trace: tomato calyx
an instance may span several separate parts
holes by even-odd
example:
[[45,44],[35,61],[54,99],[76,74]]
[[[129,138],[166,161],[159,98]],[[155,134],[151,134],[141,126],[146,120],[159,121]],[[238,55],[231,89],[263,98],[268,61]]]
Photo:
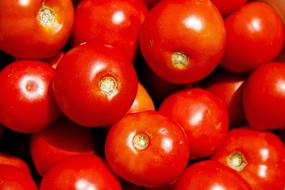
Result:
[[37,18],[40,24],[46,28],[51,28],[56,27],[57,24],[56,15],[55,11],[51,8],[45,5],[43,5],[38,12]]
[[140,133],[138,134],[137,134],[134,136],[132,141],[133,145],[137,150],[142,151],[146,149],[147,149],[147,148],[149,144],[149,136],[144,133]]
[[226,158],[227,164],[229,167],[239,172],[243,170],[246,166],[248,163],[244,155],[240,152],[234,152],[232,153]]
[[105,76],[101,78],[99,82],[99,88],[101,92],[102,93],[108,97],[108,99],[110,99],[114,97],[118,92],[118,83],[116,79],[112,76]]
[[185,53],[181,52],[173,52],[171,55],[171,61],[172,65],[175,69],[182,70],[186,69],[189,64],[189,58]]

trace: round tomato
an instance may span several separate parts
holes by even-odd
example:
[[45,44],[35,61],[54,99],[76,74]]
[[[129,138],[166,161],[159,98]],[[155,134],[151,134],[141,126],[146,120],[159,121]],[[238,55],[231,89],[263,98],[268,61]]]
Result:
[[54,69],[46,63],[38,61],[23,60],[14,62],[5,67],[2,71],[0,75],[1,92],[0,95],[0,121],[7,127],[18,132],[31,133],[38,131],[46,127],[60,116],[60,111],[56,103],[52,90],[51,83],[54,73]]
[[67,53],[59,64],[56,70],[53,82],[54,93],[57,101],[63,113],[76,123],[85,126],[93,127],[109,125],[120,119],[130,108],[135,98],[137,90],[138,83],[135,71],[131,62],[127,59],[118,51],[110,46],[99,44],[83,44],[74,48]]
[[90,154],[94,154],[94,150],[95,148],[93,136],[91,133],[90,129],[86,128],[80,127],[73,123],[68,120],[63,119],[55,122],[45,129],[39,132],[32,135],[30,145],[30,149],[33,162],[37,170],[42,177],[46,171],[65,158],[73,155]]
[[30,174],[30,170],[29,167],[25,161],[18,157],[4,153],[0,153],[0,165],[9,165],[14,166],[18,168],[23,170],[24,171],[28,174]]
[[285,63],[269,63],[259,67],[251,74],[249,78],[245,84],[243,94],[243,104],[246,116],[249,123],[251,127],[259,129],[272,129],[285,128],[285,115],[284,111],[285,103]]
[[75,19],[72,37],[73,44],[77,45],[83,42],[95,41],[111,45],[118,48],[125,54],[128,59],[133,60],[136,54],[136,51],[139,31],[147,13],[147,8],[142,0],[114,0],[110,1],[102,0],[86,0],[80,2],[76,9],[75,14]]
[[70,35],[73,23],[73,6],[71,0],[47,0],[43,1],[37,0],[0,0],[0,49],[18,58],[35,59],[47,58],[55,54],[64,46]]
[[165,185],[177,178],[180,173],[184,170],[187,164],[189,156],[189,146],[185,135],[182,129],[169,119],[158,112],[154,111],[148,111],[131,114],[128,114],[112,126],[107,136],[105,148],[105,152],[107,160],[112,169],[122,178],[134,184],[149,187],[155,187]]
[[165,99],[161,105],[159,111],[178,123],[185,131],[189,140],[190,146],[190,158],[194,159],[207,157],[213,153],[223,142],[226,137],[228,130],[228,114],[226,105],[223,100],[218,97],[210,92],[199,88],[185,89],[185,90],[174,93]]
[[245,4],[247,3],[247,0],[211,0],[213,4],[217,7],[223,16],[226,17],[228,16],[237,10]]
[[254,190],[266,190],[270,189],[279,190],[284,190],[285,184],[284,178],[285,174],[285,148],[281,141],[277,136],[270,132],[266,131],[261,131],[255,130],[248,128],[237,128],[230,131],[230,132],[225,142],[215,154],[212,159],[218,161],[224,165],[238,172],[242,177],[245,180],[249,183]]
[[63,57],[65,53],[62,51],[60,51],[60,52],[53,56],[49,58],[44,60],[44,62],[46,62],[51,65],[53,69],[56,69],[58,65]]
[[272,7],[262,2],[253,2],[247,4],[231,15],[225,20],[225,24],[227,33],[226,49],[221,65],[224,68],[233,72],[242,73],[251,71],[263,64],[271,61],[279,55],[284,43],[284,26],[280,17]]
[[175,188],[175,190],[209,190],[252,190],[248,183],[241,178],[236,172],[219,163],[219,162],[207,160],[206,161],[202,161],[194,164],[187,168],[187,169],[182,175],[179,179]]
[[40,185],[40,190],[82,190],[80,189],[89,190],[104,190],[122,190],[119,180],[116,177],[101,158],[94,155],[75,155],[67,158],[57,164],[49,170],[44,176]]
[[0,165],[0,174],[1,172],[0,179],[0,189],[5,190],[36,190],[38,189],[35,183],[30,175],[25,171],[17,167],[9,165]]

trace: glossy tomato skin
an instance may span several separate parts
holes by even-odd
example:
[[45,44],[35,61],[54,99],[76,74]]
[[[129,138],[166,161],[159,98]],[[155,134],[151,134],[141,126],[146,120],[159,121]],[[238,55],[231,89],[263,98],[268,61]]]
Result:
[[44,176],[40,185],[40,190],[72,190],[85,189],[108,190],[122,190],[120,183],[116,176],[112,172],[101,158],[94,155],[78,155],[69,157],[60,162],[49,170]]
[[48,127],[32,135],[30,145],[30,149],[33,162],[39,174],[42,176],[46,173],[46,171],[65,158],[70,156],[77,155],[83,155],[94,154],[95,147],[94,138],[91,133],[90,129],[81,127],[66,119],[62,119],[55,122]]
[[75,19],[72,37],[73,44],[77,45],[83,42],[95,41],[111,45],[121,50],[125,55],[128,59],[133,60],[136,54],[136,50],[138,41],[138,35],[142,24],[144,20],[147,13],[147,8],[142,0],[114,0],[110,1],[100,0],[86,0],[80,2],[76,9],[75,14]]
[[284,177],[285,173],[285,148],[280,139],[274,134],[270,132],[266,131],[260,131],[248,128],[249,127],[244,127],[240,128],[232,129],[229,134],[226,141],[223,145],[212,158],[212,159],[217,161],[237,171],[241,175],[243,179],[247,181],[253,189],[260,190],[266,190],[270,189],[279,190],[283,190],[285,185]]
[[70,50],[63,58],[56,70],[53,82],[53,86],[56,99],[64,114],[76,123],[84,126],[93,127],[109,125],[120,119],[130,108],[135,98],[137,90],[138,83],[135,71],[130,61],[124,57],[121,53],[112,47],[101,44],[83,44]]
[[203,161],[191,165],[187,169],[182,175],[179,179],[175,188],[175,190],[213,190],[217,189],[234,190],[252,190],[248,183],[241,178],[236,172],[224,166],[218,162],[214,161],[207,160]]
[[187,164],[189,156],[189,145],[183,130],[172,121],[158,112],[154,111],[148,111],[144,112],[136,113],[126,115],[119,121],[112,126],[107,136],[105,148],[105,154],[109,165],[119,176],[128,181],[137,185],[148,187],[156,187],[168,184],[175,179],[185,168]]
[[228,114],[226,105],[223,100],[218,97],[210,92],[199,88],[190,88],[174,93],[165,99],[161,105],[159,111],[179,124],[185,131],[189,140],[190,146],[190,158],[194,159],[207,157],[213,153],[223,142],[226,137],[228,130]]
[[0,96],[0,119],[4,126],[16,131],[26,133],[31,133],[36,132],[46,127],[60,116],[60,111],[56,103],[53,93],[51,83],[54,73],[54,69],[46,63],[38,61],[23,60],[14,62],[5,67],[0,74],[1,91]]
[[218,96],[226,102],[228,108],[229,118],[231,126],[237,126],[242,123],[246,121],[244,112],[243,103],[243,85],[247,77],[243,75],[237,75],[232,73],[224,72],[220,72],[213,76],[207,85],[207,90],[211,91],[213,93]]
[[285,104],[285,91],[284,87],[285,75],[285,67],[284,63],[275,62],[266,64],[256,69],[250,76],[245,85],[243,93],[243,104],[246,116],[249,123],[251,127],[258,129],[272,129],[285,128],[285,115],[283,111]]
[[71,0],[47,0],[43,1],[37,0],[23,1],[11,0],[1,0],[0,5],[0,49],[18,58],[33,59],[40,59],[49,57],[57,53],[65,44],[70,35],[73,23],[73,6]]
[[29,167],[25,161],[18,157],[4,153],[0,153],[0,165],[10,165],[18,168],[22,170],[28,174],[30,174],[30,171]]
[[223,55],[225,43],[225,31],[223,19],[214,5],[208,0],[166,0],[158,3],[149,13],[142,27],[140,35],[140,46],[144,57],[147,63],[156,74],[165,80],[174,83],[189,83],[200,80],[212,72],[217,65]]
[[14,166],[8,165],[0,165],[0,174],[1,172],[0,179],[0,189],[7,190],[5,189],[18,190],[36,190],[38,189],[35,183],[30,175],[28,174],[23,170]]
[[223,17],[227,17],[228,16],[234,12],[247,3],[247,0],[229,0],[231,1],[227,0],[211,0],[214,5],[218,8],[220,12],[223,16]]
[[238,73],[242,73],[251,71],[263,64],[271,61],[278,56],[284,43],[284,26],[280,17],[272,7],[262,2],[252,2],[247,4],[231,15],[225,20],[225,24],[227,33],[227,38],[225,54],[221,63],[221,66],[230,71]]

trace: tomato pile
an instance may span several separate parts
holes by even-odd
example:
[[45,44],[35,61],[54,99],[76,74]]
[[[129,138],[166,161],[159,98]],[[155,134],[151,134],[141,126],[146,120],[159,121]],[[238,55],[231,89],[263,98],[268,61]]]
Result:
[[0,0],[0,190],[197,190],[285,190],[285,0],[91,0]]

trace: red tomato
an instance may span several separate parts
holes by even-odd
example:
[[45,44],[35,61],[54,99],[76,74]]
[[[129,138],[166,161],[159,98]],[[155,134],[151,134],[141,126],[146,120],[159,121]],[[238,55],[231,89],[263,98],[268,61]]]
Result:
[[60,162],[48,171],[43,178],[40,186],[40,190],[122,190],[119,180],[114,175],[102,159],[94,155],[79,155],[69,157]]
[[54,121],[61,114],[56,103],[51,86],[51,80],[54,74],[54,69],[49,65],[43,62],[24,60],[14,62],[5,67],[0,76],[1,89],[0,98],[0,121],[7,127],[18,132],[31,133],[38,131],[44,128]]
[[9,165],[14,166],[18,168],[23,170],[24,171],[28,174],[30,174],[30,170],[29,167],[26,162],[18,157],[14,156],[4,153],[0,153],[0,165]]
[[140,45],[142,53],[148,64],[155,73],[163,79],[173,83],[188,83],[200,80],[212,72],[217,65],[223,55],[225,42],[225,31],[223,19],[214,5],[208,0],[165,0],[160,2],[151,10],[142,27],[140,35]]
[[234,12],[248,2],[246,1],[248,0],[211,0],[213,4],[217,7],[223,16],[226,17],[233,13]]
[[75,19],[72,37],[73,44],[77,45],[83,42],[95,41],[111,45],[118,48],[125,54],[128,59],[133,60],[135,56],[136,52],[139,31],[142,24],[147,13],[147,8],[142,0],[113,0],[109,1],[103,0],[86,0],[80,2],[76,9],[75,14]]
[[208,91],[198,88],[191,89],[187,89],[174,93],[164,100],[159,109],[160,113],[161,112],[178,123],[185,131],[189,140],[190,146],[190,157],[194,159],[207,157],[213,153],[221,144],[224,140],[227,134],[228,130],[228,114],[226,104],[220,98]]
[[237,171],[251,186],[255,190],[266,190],[270,189],[279,190],[284,190],[285,184],[284,178],[285,174],[285,148],[281,141],[277,136],[270,132],[266,131],[259,131],[248,128],[238,128],[232,130],[229,134],[226,141],[223,145],[213,157],[212,159],[216,160],[224,165]]
[[130,108],[135,98],[138,84],[136,74],[131,62],[122,55],[122,54],[112,47],[99,44],[83,44],[69,51],[63,58],[56,70],[53,82],[54,91],[57,102],[64,113],[73,121],[81,125],[93,127],[109,125],[120,119]]
[[243,99],[242,98],[242,90],[243,84],[246,78],[245,76],[237,75],[230,73],[225,72],[221,72],[213,76],[208,84],[207,90],[211,91],[213,93],[223,99],[227,104],[230,122],[232,126],[236,126],[242,123],[246,120],[245,118],[244,109],[242,103]]
[[218,162],[214,161],[206,160],[207,161],[202,161],[192,165],[185,171],[179,179],[175,188],[175,190],[252,190],[248,183],[241,178],[236,172],[224,166]]
[[285,103],[285,67],[284,63],[279,63],[274,63],[266,64],[256,69],[250,76],[248,80],[245,84],[243,95],[243,103],[245,111],[246,116],[250,126],[259,129],[272,129],[285,128],[285,115],[284,111]]
[[129,113],[133,113],[145,111],[151,110],[155,110],[154,104],[151,97],[150,96],[144,87],[141,83],[138,83],[138,88],[136,97],[131,107],[128,112]]
[[283,21],[284,24],[285,22],[285,1],[283,0],[260,0],[258,1],[262,1],[270,5],[278,12],[281,17]]
[[144,0],[145,3],[148,7],[150,9],[159,2],[161,1],[159,0]]
[[154,111],[146,111],[148,112],[143,112],[126,115],[119,121],[112,126],[107,136],[105,148],[105,152],[108,163],[115,172],[124,179],[134,184],[149,187],[153,187],[165,185],[174,180],[185,168],[188,162],[189,150],[188,142],[184,133],[179,126],[178,126],[169,119],[158,112]]
[[221,66],[230,71],[240,73],[252,71],[257,67],[272,60],[277,57],[281,50],[284,43],[284,27],[281,19],[274,9],[265,3],[257,2],[254,2],[247,4],[230,16],[225,21],[227,36],[226,49],[224,57],[221,63]]
[[37,133],[33,134],[31,138],[30,149],[33,162],[37,170],[42,177],[50,167],[51,168],[57,163],[67,157],[74,155],[90,154],[94,154],[94,149],[95,149],[93,137],[91,133],[90,129],[77,126],[77,125],[67,120],[58,120],[47,128]]
[[55,55],[54,56],[44,60],[44,62],[45,62],[49,63],[52,67],[54,69],[58,68],[57,67],[64,55],[64,53],[65,52],[61,51]]
[[17,167],[9,165],[0,165],[0,174],[1,172],[0,179],[0,189],[3,190],[36,190],[38,189],[35,183],[29,174],[27,174],[27,172]]
[[43,1],[37,0],[0,0],[0,49],[18,58],[33,59],[40,59],[49,57],[57,53],[65,44],[71,32],[73,21],[73,6],[71,0],[47,0]]

